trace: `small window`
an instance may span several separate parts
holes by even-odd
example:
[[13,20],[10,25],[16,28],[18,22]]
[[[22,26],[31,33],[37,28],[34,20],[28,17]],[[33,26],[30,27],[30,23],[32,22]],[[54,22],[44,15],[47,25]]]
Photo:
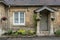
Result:
[[24,12],[15,12],[13,15],[13,24],[16,25],[25,25],[25,16]]

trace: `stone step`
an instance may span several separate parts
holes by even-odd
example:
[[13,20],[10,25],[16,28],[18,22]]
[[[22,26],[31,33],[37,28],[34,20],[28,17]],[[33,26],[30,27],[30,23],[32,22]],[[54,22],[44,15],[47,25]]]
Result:
[[40,35],[42,36],[46,36],[50,34],[49,31],[40,31]]

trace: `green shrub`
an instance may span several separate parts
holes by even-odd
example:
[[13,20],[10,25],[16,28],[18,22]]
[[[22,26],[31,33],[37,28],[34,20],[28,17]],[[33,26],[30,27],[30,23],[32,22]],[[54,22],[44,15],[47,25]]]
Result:
[[11,33],[13,34],[12,35],[18,36],[20,34],[16,31]]
[[22,35],[26,35],[27,34],[26,30],[22,29],[18,30],[18,33]]
[[3,34],[1,35],[8,35],[8,33],[6,32]]
[[11,30],[9,30],[7,31],[8,35],[11,35],[13,31]]
[[35,33],[36,32],[32,30],[28,30],[28,34],[30,35],[34,35]]
[[10,35],[14,32],[11,30],[9,30],[2,35]]
[[19,34],[20,33],[16,32],[12,35],[18,36]]
[[37,26],[37,21],[36,17],[37,19],[37,14],[34,14],[33,17],[33,21],[34,19],[33,23],[35,28],[35,33],[37,30],[36,31]]
[[58,31],[54,32],[55,35],[60,35],[60,30],[56,30]]

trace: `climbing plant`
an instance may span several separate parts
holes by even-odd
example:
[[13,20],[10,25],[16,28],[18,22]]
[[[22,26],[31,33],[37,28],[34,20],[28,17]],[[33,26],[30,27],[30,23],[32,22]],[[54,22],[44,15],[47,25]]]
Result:
[[33,16],[34,24],[35,30],[36,32],[37,23],[37,19],[36,21],[37,14],[34,14]]

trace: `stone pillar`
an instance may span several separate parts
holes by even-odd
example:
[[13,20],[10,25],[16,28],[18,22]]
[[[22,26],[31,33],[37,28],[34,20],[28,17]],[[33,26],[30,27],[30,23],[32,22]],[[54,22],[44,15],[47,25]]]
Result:
[[37,32],[36,33],[38,37],[40,34],[40,13],[37,13],[37,19],[36,17],[37,21]]
[[54,33],[53,29],[54,21],[54,13],[51,13],[50,17],[51,15],[51,21],[50,25],[51,23],[50,30],[50,35],[53,35]]

